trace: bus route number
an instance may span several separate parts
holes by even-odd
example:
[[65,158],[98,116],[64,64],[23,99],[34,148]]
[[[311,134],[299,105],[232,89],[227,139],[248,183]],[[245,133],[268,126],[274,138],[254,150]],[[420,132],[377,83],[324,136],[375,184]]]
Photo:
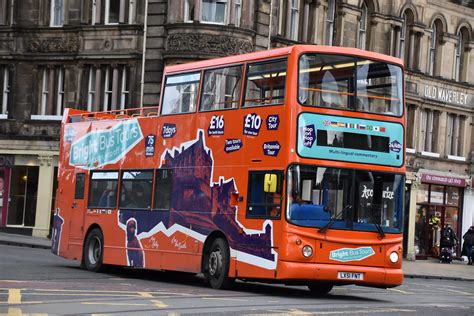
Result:
[[243,131],[245,135],[256,136],[258,136],[260,128],[262,124],[262,120],[260,116],[259,115],[255,113],[250,113],[252,114],[247,114],[244,119],[244,131]]

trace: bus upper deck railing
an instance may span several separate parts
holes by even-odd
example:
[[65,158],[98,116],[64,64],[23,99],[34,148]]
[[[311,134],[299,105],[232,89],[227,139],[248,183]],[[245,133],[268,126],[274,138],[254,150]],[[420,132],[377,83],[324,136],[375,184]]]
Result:
[[86,112],[70,115],[70,122],[82,122],[104,120],[122,120],[135,118],[142,117],[149,117],[158,116],[159,111],[159,107],[158,106],[154,107],[149,107],[135,108],[114,110],[98,112]]

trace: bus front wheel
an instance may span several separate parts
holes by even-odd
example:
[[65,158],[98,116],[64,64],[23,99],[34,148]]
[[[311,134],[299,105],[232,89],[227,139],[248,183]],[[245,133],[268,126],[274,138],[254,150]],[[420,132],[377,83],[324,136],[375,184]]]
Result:
[[230,253],[229,248],[226,241],[222,238],[218,238],[213,241],[211,247],[207,257],[206,264],[205,274],[206,278],[209,282],[212,288],[217,289],[228,289],[233,285],[234,279],[229,278]]
[[308,284],[308,287],[310,291],[313,295],[323,295],[327,294],[332,290],[333,286],[332,284],[323,282],[312,282]]
[[89,271],[97,272],[102,268],[103,256],[103,235],[100,229],[94,227],[89,233],[86,238],[84,246],[83,260],[85,268]]

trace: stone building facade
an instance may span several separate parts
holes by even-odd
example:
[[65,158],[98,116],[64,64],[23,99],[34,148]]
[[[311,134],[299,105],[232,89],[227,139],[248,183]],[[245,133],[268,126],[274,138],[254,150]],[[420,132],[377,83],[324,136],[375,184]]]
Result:
[[[63,108],[70,107],[92,110],[110,110],[144,105],[158,106],[164,65],[273,48],[300,43],[355,47],[399,57],[406,63],[407,144],[407,180],[405,226],[405,249],[407,258],[414,259],[436,253],[440,230],[433,223],[433,218],[439,218],[439,227],[449,224],[455,228],[459,238],[474,221],[474,199],[472,189],[474,153],[473,117],[474,113],[474,1],[408,0],[167,0],[0,0],[0,56],[0,75],[3,94],[0,116],[0,175],[5,181],[2,225],[9,227],[31,227],[34,233],[40,235],[47,231],[54,187],[54,170],[57,163],[59,116]],[[38,179],[36,207],[29,206],[35,220],[25,220],[29,211],[24,211],[23,222],[9,220],[12,213],[20,213],[12,201],[21,185],[14,185],[27,175],[14,169],[30,172]],[[22,185],[28,190],[29,179]]]

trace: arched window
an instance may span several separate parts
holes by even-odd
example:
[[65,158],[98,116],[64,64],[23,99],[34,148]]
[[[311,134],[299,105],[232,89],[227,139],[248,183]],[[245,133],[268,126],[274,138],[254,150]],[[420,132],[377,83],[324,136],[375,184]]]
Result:
[[328,0],[325,30],[325,45],[333,45],[334,35],[335,24],[336,10],[336,1],[334,0]]
[[362,3],[361,12],[361,16],[359,22],[359,34],[358,39],[359,37],[358,44],[358,48],[363,49],[367,49],[367,34],[368,18],[369,10],[367,5],[365,1]]
[[455,56],[454,79],[457,81],[466,81],[467,60],[467,55],[465,51],[466,46],[469,39],[469,32],[467,28],[463,27],[458,31],[457,36],[457,41],[456,45]]
[[436,76],[440,76],[440,71],[439,67],[441,60],[441,51],[440,53],[441,39],[443,30],[443,26],[442,21],[438,19],[433,22],[431,29],[431,34],[429,50],[429,60],[428,71],[429,75]]

